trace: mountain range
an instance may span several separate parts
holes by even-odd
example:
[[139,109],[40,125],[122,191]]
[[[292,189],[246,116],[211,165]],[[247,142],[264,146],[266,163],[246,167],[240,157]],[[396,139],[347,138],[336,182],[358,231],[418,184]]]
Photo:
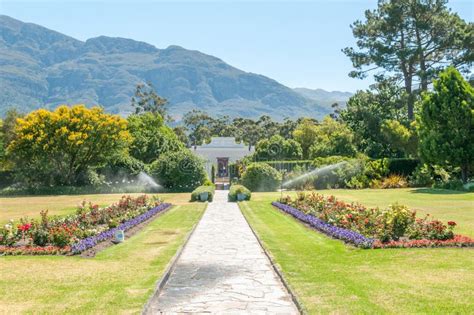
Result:
[[0,14],[0,117],[11,107],[26,112],[42,107],[53,108],[60,104],[72,104],[101,105],[109,112],[124,115],[131,113],[130,99],[138,83],[151,82],[160,96],[164,97],[169,101],[168,110],[177,121],[189,110],[200,109],[216,115],[255,117],[265,114],[279,120],[285,117],[294,118],[304,116],[319,118],[331,112],[331,104],[336,101],[344,105],[352,93],[345,92],[289,88],[270,78],[257,74],[242,71],[213,56],[176,46],[159,49],[147,43],[130,39],[101,36],[82,41],[35,24],[23,22]]

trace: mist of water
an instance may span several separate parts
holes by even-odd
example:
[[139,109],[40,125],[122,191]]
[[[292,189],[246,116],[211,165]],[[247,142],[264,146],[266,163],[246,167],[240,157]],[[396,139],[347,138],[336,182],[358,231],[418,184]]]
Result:
[[153,178],[144,172],[140,172],[137,177],[137,181],[136,183],[138,186],[141,185],[150,187],[156,189],[162,188],[162,186],[157,183]]
[[287,181],[282,184],[282,187],[285,188],[291,187],[292,185],[306,181],[312,178],[319,177],[330,174],[335,170],[342,167],[346,165],[347,164],[346,160],[341,162],[321,167],[301,175],[297,177]]

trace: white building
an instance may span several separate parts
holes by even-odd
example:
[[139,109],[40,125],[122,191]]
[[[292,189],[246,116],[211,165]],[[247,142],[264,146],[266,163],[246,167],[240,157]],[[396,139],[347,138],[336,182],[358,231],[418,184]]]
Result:
[[205,160],[205,165],[209,178],[211,178],[211,173],[212,165],[216,165],[216,177],[221,181],[229,182],[229,169],[228,165],[244,158],[245,156],[253,154],[254,150],[254,147],[250,147],[242,143],[237,143],[234,137],[212,137],[210,143],[201,145],[191,149],[196,154]]

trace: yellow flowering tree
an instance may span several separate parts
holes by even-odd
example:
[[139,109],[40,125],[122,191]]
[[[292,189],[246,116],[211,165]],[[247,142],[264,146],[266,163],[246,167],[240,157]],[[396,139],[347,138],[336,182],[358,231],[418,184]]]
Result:
[[119,116],[107,114],[99,107],[87,108],[83,105],[75,105],[71,107],[61,106],[53,111],[42,109],[36,110],[17,120],[16,129],[16,137],[9,145],[7,149],[8,155],[15,164],[15,169],[20,178],[29,186],[38,185],[72,185],[88,183],[85,175],[89,169],[101,166],[112,156],[121,152],[125,154],[131,137],[127,129],[127,121]]

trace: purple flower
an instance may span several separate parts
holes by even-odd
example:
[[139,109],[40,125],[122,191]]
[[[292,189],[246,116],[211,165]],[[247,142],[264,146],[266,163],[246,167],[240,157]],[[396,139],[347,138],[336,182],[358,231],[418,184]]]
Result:
[[305,214],[299,210],[288,205],[277,202],[272,202],[272,205],[285,212],[291,215],[297,219],[308,224],[313,228],[331,237],[342,240],[346,242],[351,243],[359,247],[367,248],[371,248],[373,243],[375,240],[364,236],[354,231],[334,226],[310,214]]
[[71,246],[71,251],[76,254],[84,251],[88,249],[93,247],[99,243],[106,240],[113,238],[117,230],[121,230],[125,231],[149,219],[158,213],[163,211],[169,208],[172,205],[168,203],[163,203],[132,219],[123,223],[117,227],[102,232],[98,234],[81,240]]

